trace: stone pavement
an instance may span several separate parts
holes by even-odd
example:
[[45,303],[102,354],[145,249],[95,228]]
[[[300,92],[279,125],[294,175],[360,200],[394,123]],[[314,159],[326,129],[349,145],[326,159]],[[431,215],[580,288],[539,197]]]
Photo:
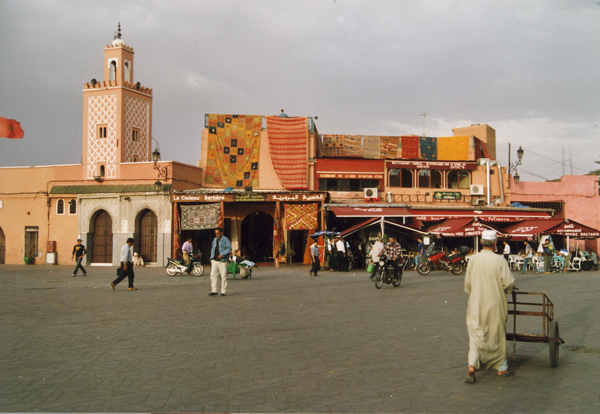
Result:
[[[468,339],[465,322],[467,294],[463,293],[463,278],[436,271],[425,277],[409,270],[399,288],[388,285],[377,291],[363,270],[340,273],[322,272],[318,279],[308,275],[309,266],[261,267],[251,280],[230,279],[227,297],[209,297],[210,283],[207,270],[203,277],[168,277],[162,268],[136,268],[136,291],[127,291],[126,280],[113,291],[108,287],[116,268],[87,267],[90,276],[70,278],[71,266],[33,266],[1,265],[0,270],[0,412],[327,412],[454,413],[600,413],[600,328],[599,324],[600,272],[548,275],[515,275],[521,291],[546,292],[555,305],[555,313],[563,340],[558,368],[549,367],[549,345],[518,342],[516,361],[509,343],[510,365],[517,375],[498,379],[493,371],[478,374],[478,384],[468,385],[463,382],[467,366]],[[525,333],[541,333],[539,317],[531,324],[524,322]]]

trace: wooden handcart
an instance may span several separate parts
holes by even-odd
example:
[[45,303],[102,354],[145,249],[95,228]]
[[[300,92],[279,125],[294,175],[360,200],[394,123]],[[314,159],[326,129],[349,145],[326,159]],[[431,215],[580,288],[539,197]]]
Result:
[[[554,306],[547,296],[545,292],[540,293],[530,292],[522,292],[515,290],[512,293],[512,303],[508,301],[508,314],[513,316],[513,329],[512,333],[507,332],[506,339],[513,342],[513,357],[516,357],[516,341],[526,342],[549,343],[549,349],[550,363],[552,367],[558,366],[559,352],[559,346],[565,342],[559,337],[559,329],[558,322],[554,320]],[[517,315],[526,316],[537,316],[542,318],[542,335],[517,333]],[[541,302],[532,302],[518,301],[516,296],[527,295],[527,300],[535,301],[535,297],[541,297]]]

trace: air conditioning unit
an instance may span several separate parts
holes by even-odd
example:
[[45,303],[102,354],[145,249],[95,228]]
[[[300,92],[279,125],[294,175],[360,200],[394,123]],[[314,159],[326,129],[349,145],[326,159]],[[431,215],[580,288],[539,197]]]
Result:
[[471,185],[470,188],[470,195],[485,195],[485,189],[483,185]]
[[364,188],[364,197],[365,199],[369,199],[378,198],[378,188]]

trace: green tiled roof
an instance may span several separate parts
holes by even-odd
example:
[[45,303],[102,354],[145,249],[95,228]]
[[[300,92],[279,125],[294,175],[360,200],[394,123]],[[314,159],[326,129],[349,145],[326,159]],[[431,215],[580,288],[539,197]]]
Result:
[[[155,189],[154,184],[142,184],[138,185],[84,185],[62,186],[53,186],[49,194],[88,194],[111,193],[133,193],[152,192],[156,192]],[[171,188],[171,184],[163,184],[161,188],[161,192],[170,192]]]

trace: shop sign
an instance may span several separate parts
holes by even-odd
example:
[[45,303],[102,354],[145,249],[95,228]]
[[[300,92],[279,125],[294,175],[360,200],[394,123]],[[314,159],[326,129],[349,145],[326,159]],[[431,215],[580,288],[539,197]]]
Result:
[[450,162],[428,161],[407,161],[391,160],[386,162],[386,166],[388,169],[393,168],[405,168],[428,169],[435,169],[458,170],[477,170],[477,163],[473,162]]
[[308,202],[323,201],[325,197],[325,193],[321,193],[317,194],[277,194],[269,195],[268,201],[281,201],[288,202],[293,201],[304,202]]
[[255,193],[249,192],[250,193],[246,193],[234,194],[234,201],[247,202],[257,202],[266,201],[266,195],[264,194]]
[[463,195],[459,192],[434,192],[433,195],[433,199],[436,200],[461,200]]
[[329,178],[334,179],[382,179],[384,178],[383,174],[353,173],[318,173],[318,178],[325,179]]

